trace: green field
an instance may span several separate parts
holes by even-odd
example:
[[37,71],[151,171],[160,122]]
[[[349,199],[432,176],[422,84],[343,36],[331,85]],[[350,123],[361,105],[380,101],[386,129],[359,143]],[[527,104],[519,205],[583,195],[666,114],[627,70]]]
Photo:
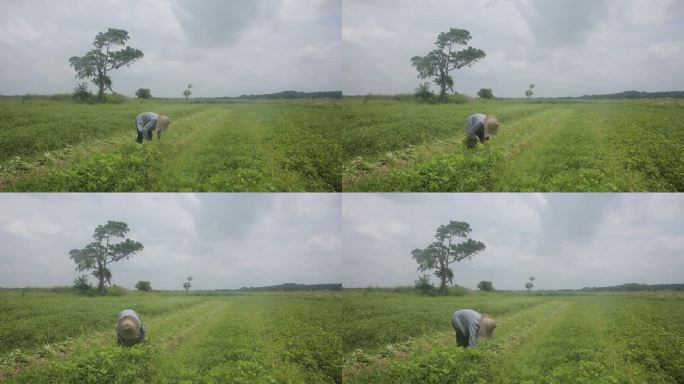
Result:
[[[484,293],[455,297],[421,297],[411,293],[366,292],[360,291],[345,296],[347,320],[342,334],[344,355],[343,380],[350,383],[577,383],[597,384],[610,383],[684,383],[684,294],[669,292],[580,294],[570,295],[538,295],[495,293]],[[450,323],[451,314],[457,308],[471,308],[492,314],[499,324],[492,339],[479,342],[477,347],[465,349],[456,346],[454,332]]]
[[[339,137],[341,131],[340,102],[320,100],[231,102],[219,103],[190,103],[178,101],[132,100],[117,104],[81,104],[57,98],[29,97],[25,98],[0,98],[0,190],[9,191],[330,191],[341,191],[342,154]],[[169,115],[172,121],[169,131],[163,135],[161,143],[147,142],[142,146],[135,143],[135,115],[145,111],[153,111]]]
[[[673,191],[684,191],[684,101],[673,100],[533,102],[498,100],[475,101],[462,104],[434,105],[384,98],[350,98],[343,102],[344,131],[342,143],[345,159],[343,173],[343,191]],[[503,124],[503,129],[485,145],[475,150],[467,150],[463,144],[463,123],[471,113],[486,113],[496,115]]]
[[[134,293],[122,296],[86,297],[61,292],[51,293],[44,290],[0,290],[0,381],[14,383],[341,383],[341,338],[330,327],[331,320],[340,320],[339,295],[328,293],[279,293],[208,296],[156,293]],[[134,308],[147,328],[147,341],[141,346],[125,348],[117,346],[114,330],[117,312],[125,308]]]
[[[369,289],[330,293],[254,293],[205,296],[155,292],[99,297],[78,296],[64,290],[0,290],[0,381],[13,383],[417,383],[684,383],[684,293],[666,292],[626,293],[536,294],[494,292],[442,297],[419,296],[410,290],[397,291]],[[491,314],[499,323],[492,340],[480,340],[476,348],[457,348],[449,317],[457,308],[471,308]],[[146,343],[129,349],[117,346],[113,327],[119,309],[135,308],[148,330]]]

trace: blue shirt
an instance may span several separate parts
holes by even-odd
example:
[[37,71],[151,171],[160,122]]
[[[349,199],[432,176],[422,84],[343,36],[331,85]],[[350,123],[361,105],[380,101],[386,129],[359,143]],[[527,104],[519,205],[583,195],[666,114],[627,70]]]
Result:
[[486,114],[472,114],[466,119],[464,128],[465,132],[468,137],[479,137],[480,141],[484,141],[484,123],[486,118]]
[[156,113],[150,112],[145,112],[140,114],[136,118],[136,126],[138,131],[144,133],[148,132],[154,128],[160,116]]
[[464,346],[474,346],[476,343],[480,328],[479,323],[481,318],[481,314],[471,309],[462,309],[454,312],[452,318],[452,325],[456,331],[458,344]]

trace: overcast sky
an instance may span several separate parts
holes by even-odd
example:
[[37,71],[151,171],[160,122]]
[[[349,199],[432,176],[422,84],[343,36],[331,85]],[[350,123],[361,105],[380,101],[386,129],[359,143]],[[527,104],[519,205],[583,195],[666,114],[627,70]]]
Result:
[[72,56],[81,56],[89,50],[96,35],[110,27],[127,30],[130,36],[129,45],[144,52],[144,58],[130,66],[111,72],[114,90],[132,96],[138,88],[150,88],[153,96],[168,97],[182,97],[182,92],[188,83],[194,84],[193,96],[204,97],[268,93],[286,90],[308,91],[341,90],[341,24],[339,0],[160,0],[0,0],[0,94],[6,95],[31,93],[46,94],[70,92],[78,82],[67,60]]
[[484,242],[487,250],[469,261],[465,260],[453,266],[455,283],[474,289],[481,280],[490,280],[497,289],[522,289],[530,276],[536,276],[535,286],[539,289],[573,289],[588,286],[607,286],[633,282],[650,284],[667,283],[684,283],[684,194],[468,194],[345,194],[342,202],[343,220],[343,284],[350,287],[412,285],[420,274],[410,252],[417,248],[425,248],[433,241],[436,228],[452,220],[467,221],[472,227],[471,238]]
[[0,194],[0,287],[48,286],[71,285],[77,274],[68,254],[69,250],[83,247],[91,241],[95,227],[110,220],[124,221],[130,226],[128,237],[144,244],[144,250],[129,260],[111,264],[112,283],[132,288],[138,280],[148,280],[155,289],[180,289],[187,276],[194,276],[193,287],[197,289],[213,289],[271,285],[289,282],[314,284],[338,282],[341,259],[340,194],[24,194]]
[[636,90],[649,91],[684,90],[684,1],[677,0],[385,0],[342,0],[343,27],[344,94],[380,93],[385,94],[413,92],[420,81],[409,60],[415,55],[423,56],[433,49],[437,35],[452,28],[467,29],[472,35],[471,45],[486,51],[487,57],[473,66],[453,73],[455,91],[474,96],[480,88],[492,88],[495,96],[522,97],[530,83],[536,83],[535,94],[542,97],[576,96]]

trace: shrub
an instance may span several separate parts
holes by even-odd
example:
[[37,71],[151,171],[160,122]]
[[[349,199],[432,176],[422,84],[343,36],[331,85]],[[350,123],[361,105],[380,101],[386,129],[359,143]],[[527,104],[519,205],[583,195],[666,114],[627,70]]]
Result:
[[139,281],[134,287],[140,291],[144,291],[146,292],[152,290],[151,285],[149,281]]
[[90,101],[93,97],[92,93],[89,91],[87,83],[83,82],[84,83],[79,83],[74,89],[72,96],[76,99],[82,101]]
[[421,83],[418,88],[416,88],[415,98],[422,102],[429,102],[433,100],[434,98],[434,93],[431,91],[429,83]]
[[478,284],[478,288],[482,291],[488,292],[494,290],[493,285],[491,281],[482,281]]
[[481,88],[478,92],[477,94],[480,98],[487,99],[491,99],[494,97],[491,89]]
[[429,294],[433,292],[434,291],[434,287],[431,283],[428,276],[426,275],[422,275],[419,279],[415,281],[415,287],[420,293],[425,294]]
[[84,294],[88,292],[92,289],[92,287],[87,276],[85,275],[81,275],[74,280],[73,289],[79,293]]
[[153,98],[149,89],[148,89],[141,88],[137,90],[135,94],[138,98],[144,99],[148,99]]

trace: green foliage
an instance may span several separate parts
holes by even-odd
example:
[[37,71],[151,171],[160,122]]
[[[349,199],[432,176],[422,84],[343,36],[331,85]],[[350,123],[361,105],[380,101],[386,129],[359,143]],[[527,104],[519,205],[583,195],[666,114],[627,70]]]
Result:
[[491,99],[494,97],[493,93],[491,89],[482,88],[478,91],[477,95],[481,98],[486,99]]
[[419,277],[419,278],[415,283],[415,289],[419,291],[422,294],[430,294],[434,291],[434,287],[432,283],[430,282],[429,277],[428,275],[423,275]]
[[73,289],[77,292],[81,294],[84,294],[89,292],[92,288],[92,287],[88,278],[86,275],[81,275],[74,280],[73,285]]
[[92,45],[96,48],[90,50],[83,56],[74,56],[69,59],[70,64],[76,72],[76,77],[80,79],[90,79],[98,88],[98,99],[104,100],[106,88],[112,90],[112,82],[107,72],[129,66],[134,62],[143,57],[143,51],[126,46],[123,49],[115,50],[116,46],[123,46],[129,38],[127,30],[109,28],[107,32],[99,32]]
[[434,98],[434,93],[431,91],[429,83],[421,83],[417,89],[416,87],[415,94],[415,98],[422,102],[429,102],[433,100]]
[[[684,119],[684,104],[679,100],[666,100],[574,102],[563,101],[541,104],[504,100],[473,101],[458,105],[427,105],[394,102],[390,99],[375,99],[364,105],[357,98],[345,100],[344,117],[345,129],[342,139],[345,161],[343,168],[343,189],[347,191],[476,192],[481,191],[554,192],[684,191],[684,131],[673,128]],[[463,124],[467,116],[478,110],[495,115],[503,124],[499,134],[474,150],[467,150],[461,141],[464,137]]]
[[[412,64],[419,73],[418,77],[422,79],[432,78],[435,83],[440,87],[440,98],[443,102],[447,102],[447,89],[453,90],[453,80],[448,72],[470,66],[485,57],[485,52],[467,45],[471,38],[470,33],[466,30],[453,28],[448,32],[440,33],[435,43],[437,48],[423,57],[419,56],[414,56],[411,60]],[[454,50],[459,46],[467,46],[467,47],[459,51]]]
[[[93,274],[98,280],[98,290],[103,293],[105,289],[105,282],[111,284],[111,272],[107,267],[108,264],[128,259],[143,250],[143,245],[138,242],[124,238],[129,229],[127,223],[109,220],[105,225],[98,225],[95,229],[93,237],[95,241],[88,244],[82,249],[72,249],[69,253],[71,259],[75,262],[77,271],[82,271],[93,270]],[[115,241],[119,239],[125,239],[116,243]]]
[[[19,99],[7,98],[0,101],[0,190],[23,191],[81,191],[85,192],[182,191],[340,191],[343,157],[339,138],[342,132],[341,106],[334,100],[275,101],[256,101],[219,104],[195,104],[164,100],[132,100],[119,104],[86,105],[78,103],[52,102],[47,98],[32,98],[21,105]],[[135,144],[134,119],[141,109],[165,112],[174,123],[159,143]]]
[[[415,249],[411,251],[412,257],[419,265],[419,271],[434,270],[434,274],[440,279],[440,289],[443,293],[447,291],[447,282],[453,285],[453,272],[449,265],[472,257],[485,250],[484,243],[468,238],[468,235],[471,231],[470,225],[466,222],[450,221],[449,224],[441,225],[437,228],[435,238],[437,239],[425,249]],[[456,244],[457,238],[462,238],[467,240]]]
[[495,290],[491,281],[481,281],[478,285],[478,289],[479,289],[482,291],[489,292]]
[[140,291],[144,291],[146,292],[151,290],[152,289],[151,285],[149,281],[138,281],[140,282],[136,283],[135,288]]
[[148,89],[141,88],[137,90],[135,94],[138,98],[144,99],[148,99],[153,98],[149,89]]
[[73,98],[83,102],[91,100],[93,96],[89,89],[87,83],[79,83],[76,88],[75,87],[72,94]]
[[[345,347],[345,383],[541,383],[552,384],[569,383],[679,383],[683,376],[682,324],[679,320],[684,310],[681,293],[647,294],[592,294],[557,296],[527,296],[535,302],[524,302],[524,295],[501,293],[480,294],[468,296],[456,303],[447,298],[424,298],[416,295],[377,294],[366,296],[355,296],[348,305],[350,341]],[[476,348],[457,348],[448,319],[455,308],[472,308],[493,314],[499,324],[492,340],[478,340]],[[646,328],[649,336],[643,337]],[[353,334],[354,329],[362,334]]]

